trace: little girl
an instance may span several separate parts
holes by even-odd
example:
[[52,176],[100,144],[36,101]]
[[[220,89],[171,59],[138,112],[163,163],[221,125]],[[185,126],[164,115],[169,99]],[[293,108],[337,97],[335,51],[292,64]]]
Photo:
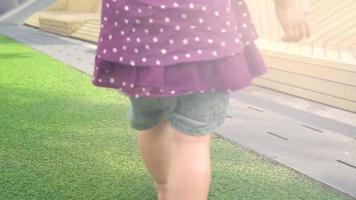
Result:
[[[210,146],[212,133],[224,122],[231,91],[235,91],[251,85],[252,78],[266,74],[267,68],[254,42],[257,38],[257,33],[244,0],[102,0],[101,30],[95,60],[95,67],[92,83],[97,86],[116,89],[130,99],[131,106],[127,114],[131,127],[137,130],[137,142],[139,151],[149,172],[153,179],[159,200],[207,200],[211,179]],[[275,0],[277,16],[286,34],[283,41],[298,41],[304,37],[309,37],[309,24],[305,21],[306,9],[302,8],[298,0]]]

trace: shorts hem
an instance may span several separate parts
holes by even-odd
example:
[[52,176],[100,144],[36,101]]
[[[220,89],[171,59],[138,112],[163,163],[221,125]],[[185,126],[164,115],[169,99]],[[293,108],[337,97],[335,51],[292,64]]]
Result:
[[209,134],[215,132],[217,128],[218,128],[225,122],[225,118],[219,121],[218,121],[212,125],[205,127],[197,129],[188,128],[188,127],[180,123],[176,123],[176,122],[171,120],[171,126],[177,130],[187,135],[194,136],[201,136]]
[[143,126],[132,124],[132,123],[130,124],[133,129],[141,131],[150,129],[157,125],[158,121],[157,122],[149,124],[150,125]]

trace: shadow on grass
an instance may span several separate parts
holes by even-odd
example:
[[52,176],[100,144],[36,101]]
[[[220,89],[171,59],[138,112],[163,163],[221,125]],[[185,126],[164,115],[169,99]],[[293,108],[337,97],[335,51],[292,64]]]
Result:
[[1,35],[0,33],[0,47],[4,45],[5,47],[5,45],[14,44],[18,44],[18,42],[17,42],[12,38],[9,37],[5,35]]
[[0,54],[0,59],[7,59],[22,58],[30,58],[32,59],[33,54],[29,53],[7,53],[5,54]]

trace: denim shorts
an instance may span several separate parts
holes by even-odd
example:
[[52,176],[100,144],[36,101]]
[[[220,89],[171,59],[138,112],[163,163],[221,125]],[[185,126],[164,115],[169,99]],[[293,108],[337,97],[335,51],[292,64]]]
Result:
[[131,104],[131,106],[127,114],[131,127],[137,130],[145,130],[153,127],[162,119],[168,120],[172,127],[185,134],[195,136],[205,135],[214,132],[226,119],[227,108],[229,103],[230,93],[227,91],[217,91],[211,92],[189,94],[180,96],[162,97],[147,97],[137,98],[129,96]]

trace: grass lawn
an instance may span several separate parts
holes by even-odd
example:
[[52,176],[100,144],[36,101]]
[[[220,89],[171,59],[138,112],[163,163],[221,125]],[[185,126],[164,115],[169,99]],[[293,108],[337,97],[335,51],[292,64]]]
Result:
[[[136,149],[135,131],[127,124],[126,114],[130,104],[128,99],[114,90],[95,87],[91,83],[91,77],[78,71],[73,68],[54,59],[4,36],[0,36],[0,199],[10,200],[15,199],[98,199],[147,200],[156,198],[151,180]],[[350,198],[296,173],[290,169],[271,162],[222,138],[214,137],[212,145],[213,178],[209,200],[218,200],[342,200]]]

